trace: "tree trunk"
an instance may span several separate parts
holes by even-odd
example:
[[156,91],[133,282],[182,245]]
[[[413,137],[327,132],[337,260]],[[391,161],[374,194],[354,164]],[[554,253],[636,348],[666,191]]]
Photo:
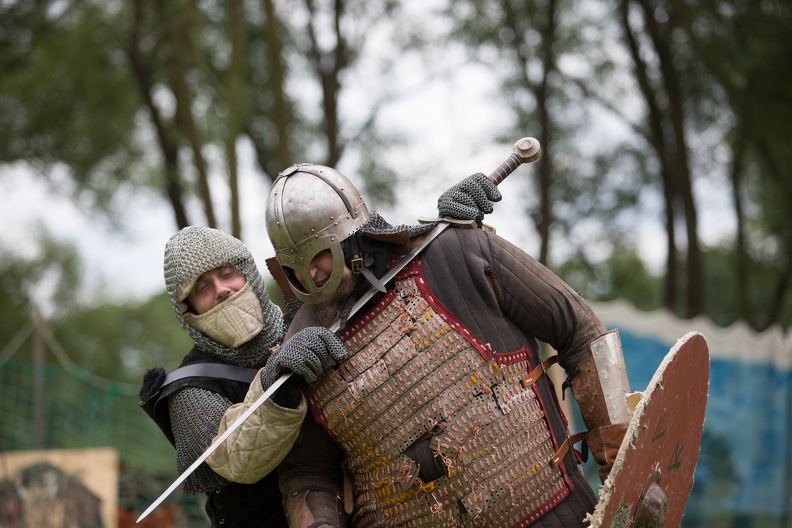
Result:
[[764,330],[779,321],[784,303],[784,300],[792,282],[792,259],[786,254],[786,263],[783,270],[781,271],[779,279],[773,291],[773,295],[769,306],[766,321],[764,326],[758,329],[760,331]]
[[178,157],[178,148],[171,140],[165,123],[153,99],[153,84],[149,68],[144,64],[139,51],[139,38],[141,26],[141,4],[141,0],[136,0],[134,4],[134,16],[127,53],[133,75],[143,102],[149,113],[164,161],[164,187],[166,195],[173,211],[177,228],[181,229],[190,225],[183,199],[184,192],[181,184]]
[[230,195],[231,234],[237,238],[242,239],[242,232],[239,193],[237,149],[236,144],[243,128],[242,121],[245,114],[246,100],[244,88],[245,76],[245,68],[247,52],[244,19],[244,8],[242,0],[229,0],[228,4],[229,22],[229,37],[232,47],[231,57],[228,73],[228,87],[227,100],[229,108],[229,119],[225,141],[225,145]]
[[[326,52],[322,50],[319,44],[313,17],[308,24],[308,30],[311,47],[308,53],[321,84],[322,90],[322,106],[324,113],[324,119],[323,126],[327,143],[326,165],[335,166],[340,159],[343,152],[343,145],[340,138],[338,107],[338,100],[340,88],[340,74],[349,62],[349,52],[342,32],[340,23],[345,7],[343,0],[334,0],[334,20],[335,46],[331,52]],[[314,12],[313,0],[305,0],[306,7],[310,12]]]
[[543,149],[543,154],[537,163],[538,182],[537,182],[539,201],[536,212],[531,215],[540,239],[540,248],[537,260],[546,265],[548,264],[550,248],[550,235],[553,222],[551,195],[553,166],[552,143],[554,139],[552,131],[553,125],[549,108],[551,97],[551,88],[549,80],[556,69],[554,46],[556,42],[557,4],[555,0],[547,0],[545,16],[536,16],[537,4],[529,3],[524,5],[524,11],[516,13],[510,1],[506,0],[501,4],[505,14],[504,25],[512,30],[514,36],[522,33],[520,21],[529,18],[542,36],[539,54],[543,68],[542,76],[538,83],[533,83],[529,75],[527,62],[520,49],[524,41],[518,38],[513,40],[513,54],[524,85],[530,90],[536,101],[536,113],[539,126],[538,139]]
[[164,1],[154,0],[162,21],[171,54],[168,66],[173,84],[174,95],[176,100],[178,123],[189,143],[192,150],[193,160],[197,174],[199,194],[203,202],[208,227],[217,227],[217,224],[212,203],[206,162],[202,152],[203,142],[202,134],[194,118],[192,110],[193,103],[192,96],[187,78],[189,69],[187,57],[187,52],[182,44],[189,41],[187,35],[180,24],[184,17],[184,7],[176,4],[176,9],[168,9]]
[[550,102],[550,76],[554,73],[556,68],[553,48],[556,40],[556,0],[547,0],[546,25],[538,28],[542,35],[542,41],[540,53],[543,66],[543,74],[540,82],[535,92],[540,129],[540,144],[545,146],[544,156],[540,159],[538,169],[540,193],[540,216],[538,225],[541,241],[539,261],[548,265],[549,259],[551,226],[553,222],[551,197],[552,175],[552,145],[553,137],[549,106]]
[[743,135],[738,125],[734,131],[736,137],[732,146],[733,155],[731,175],[731,187],[737,224],[736,228],[735,253],[735,315],[739,318],[750,318],[752,312],[748,295],[748,263],[746,247],[745,224],[741,193],[741,184],[746,145]]
[[675,198],[676,194],[671,161],[669,157],[670,148],[668,147],[663,125],[664,117],[658,101],[658,97],[649,77],[648,68],[641,55],[637,41],[629,22],[630,14],[630,0],[622,0],[620,11],[625,40],[634,64],[635,74],[639,88],[647,105],[647,140],[654,150],[660,165],[660,173],[665,203],[665,221],[667,232],[667,241],[666,269],[664,286],[663,303],[665,307],[673,312],[677,312],[678,272],[678,254],[675,229],[676,212],[675,207]]
[[274,6],[273,0],[262,0],[266,17],[266,35],[268,42],[267,46],[270,70],[270,88],[272,92],[274,104],[274,118],[278,141],[276,151],[275,168],[268,171],[273,181],[279,171],[294,163],[290,147],[290,140],[289,129],[292,119],[289,111],[290,107],[285,91],[285,83],[286,69],[283,63],[283,47],[281,36],[283,28]]
[[686,260],[687,276],[686,317],[693,317],[703,312],[703,275],[700,244],[698,238],[697,211],[693,195],[691,171],[690,171],[684,119],[684,105],[683,96],[679,87],[679,77],[673,62],[673,53],[671,49],[671,41],[667,31],[663,32],[655,18],[653,9],[646,0],[638,0],[644,13],[647,29],[657,55],[668,104],[670,123],[670,128],[667,132],[673,136],[667,145],[672,147],[673,173],[675,184],[672,188],[683,204],[687,241],[687,256]]

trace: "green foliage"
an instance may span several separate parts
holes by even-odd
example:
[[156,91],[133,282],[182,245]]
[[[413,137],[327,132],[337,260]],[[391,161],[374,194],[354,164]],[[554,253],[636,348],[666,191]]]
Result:
[[72,247],[55,240],[45,231],[41,229],[36,239],[30,241],[31,256],[23,256],[4,247],[0,247],[0,313],[5,314],[0,320],[0,344],[8,343],[18,331],[30,321],[34,308],[40,308],[40,304],[47,304],[54,309],[66,309],[74,303],[75,293],[80,286],[81,266],[76,250]]
[[[634,248],[624,245],[617,245],[602,262],[591,261],[583,252],[576,254],[554,268],[555,272],[587,300],[604,302],[620,299],[627,300],[640,309],[649,311],[661,308],[662,277],[648,268]],[[777,281],[783,272],[778,267],[753,261],[749,267],[747,298],[743,301],[740,296],[734,276],[736,257],[732,248],[726,245],[707,249],[704,253],[706,304],[706,315],[719,325],[725,327],[742,318],[757,331],[765,328],[769,320],[768,307],[771,303]],[[788,300],[783,305],[778,323],[787,329],[792,323],[792,302]]]
[[54,165],[61,163],[70,170],[78,191],[88,191],[86,195],[96,206],[107,208],[121,181],[125,181],[140,154],[134,147],[135,117],[138,105],[135,87],[124,59],[122,37],[114,13],[98,5],[86,2],[78,6],[64,5],[62,10],[55,9],[47,2],[13,2],[0,7],[0,52],[0,68],[4,72],[0,77],[0,162],[27,161],[38,167],[43,176],[50,177]]
[[634,248],[626,246],[616,246],[604,261],[598,263],[590,262],[581,252],[557,266],[555,270],[565,281],[585,298],[592,301],[608,301],[623,299],[633,303],[638,309],[651,310],[660,307],[660,293],[661,279],[650,272]]
[[74,248],[58,242],[42,231],[35,256],[24,258],[0,247],[0,314],[0,349],[5,350],[4,359],[11,358],[32,362],[32,346],[29,337],[33,330],[33,310],[41,310],[51,314],[47,325],[55,341],[44,340],[47,363],[68,362],[91,374],[114,381],[138,384],[147,368],[162,366],[169,370],[174,369],[192,346],[192,341],[181,328],[165,292],[139,304],[102,304],[87,308],[79,303],[81,288],[81,264]]
[[[398,54],[383,54],[365,64],[368,36],[392,15],[411,17],[410,3],[387,2],[316,5],[311,13],[303,4],[278,2],[272,13],[264,5],[245,4],[244,24],[233,29],[227,4],[220,2],[10,2],[0,6],[0,163],[26,162],[54,183],[66,167],[68,184],[96,205],[109,206],[127,181],[168,189],[174,213],[195,185],[195,153],[206,151],[207,163],[221,165],[229,135],[241,130],[252,142],[259,165],[270,178],[291,161],[352,154],[371,203],[393,204],[397,172],[383,163],[389,147],[410,141],[381,131],[377,113],[400,95],[386,88],[362,104],[346,102],[346,84],[398,72]],[[632,249],[636,217],[663,222],[662,154],[652,150],[647,104],[635,87],[637,79],[616,11],[625,4],[575,4],[540,1],[487,3],[453,0],[393,31],[394,43],[428,62],[434,75],[450,75],[458,60],[444,61],[462,48],[484,73],[504,110],[493,133],[501,141],[537,131],[547,134],[546,155],[534,172],[543,184],[526,191],[525,209],[537,221],[551,222],[552,254],[574,254],[559,269],[590,299],[625,297],[644,309],[658,306],[662,277],[651,275]],[[651,27],[666,41],[684,113],[685,145],[668,146],[689,153],[694,186],[735,184],[733,197],[742,207],[739,229],[746,235],[746,248],[721,247],[706,256],[705,307],[722,325],[744,317],[757,327],[774,320],[789,321],[792,250],[792,176],[791,127],[792,68],[789,33],[792,17],[788,4],[771,0],[758,9],[746,2],[705,0],[697,3],[659,2],[649,14],[630,2],[632,28],[649,68],[651,86],[662,91]],[[84,351],[85,365],[103,371],[107,350],[136,370],[142,364],[170,360],[183,354],[167,345],[180,330],[157,330],[164,341],[131,346],[141,328],[155,328],[136,307],[82,308],[74,284],[80,265],[61,249],[51,248],[31,259],[13,257],[3,268],[2,303],[17,307],[10,329],[44,296],[56,315],[90,331],[118,335]],[[738,254],[746,254],[750,306],[736,306]],[[243,39],[244,68],[233,68],[235,37]],[[141,141],[155,142],[163,159],[138,151]],[[677,291],[686,288],[684,262],[677,262]],[[550,218],[542,218],[536,204],[546,199]],[[79,343],[69,330],[57,326],[62,338]],[[94,328],[77,320],[90,317],[102,322]],[[354,118],[339,111],[343,106],[354,106]],[[231,122],[237,111],[244,115],[242,123]],[[681,228],[675,245],[685,247]],[[696,207],[709,198],[702,192]]]
[[53,335],[78,366],[101,377],[116,381],[138,384],[147,369],[160,365],[169,371],[176,368],[185,354],[192,348],[193,342],[180,326],[171,306],[168,296],[164,292],[140,304],[116,304],[102,305],[74,313],[53,326]]
[[[707,303],[706,312],[713,321],[722,326],[728,326],[741,318],[759,332],[766,327],[770,318],[769,307],[773,302],[776,286],[783,274],[783,270],[773,263],[757,261],[751,262],[748,268],[746,295],[744,299],[739,296],[734,274],[736,263],[736,257],[731,247],[721,246],[710,249],[705,255]],[[783,328],[789,328],[792,323],[792,299],[787,298],[783,304],[777,321]]]

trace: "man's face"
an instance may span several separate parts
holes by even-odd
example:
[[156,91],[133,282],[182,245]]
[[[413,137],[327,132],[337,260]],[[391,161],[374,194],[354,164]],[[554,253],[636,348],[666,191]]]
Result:
[[[329,249],[320,252],[313,258],[309,267],[310,277],[305,277],[295,269],[294,272],[296,277],[306,291],[308,291],[307,285],[309,280],[318,291],[325,285],[331,276],[334,262],[332,253]],[[345,267],[344,275],[352,272]]]
[[208,271],[199,276],[186,299],[193,312],[199,315],[205,313],[236,293],[246,284],[247,280],[243,274],[234,266],[229,264]]
[[[320,321],[327,328],[337,321],[340,315],[341,309],[346,301],[355,290],[361,275],[354,275],[350,269],[345,266],[340,283],[329,295],[325,300],[314,306]],[[333,257],[330,250],[326,250],[314,256],[309,267],[310,278],[316,287],[320,288],[326,284],[333,272]],[[295,269],[295,276],[307,290],[305,279]]]

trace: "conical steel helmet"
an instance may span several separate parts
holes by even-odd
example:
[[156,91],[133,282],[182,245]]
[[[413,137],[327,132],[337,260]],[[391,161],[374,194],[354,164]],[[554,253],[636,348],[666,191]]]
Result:
[[[290,167],[279,174],[270,191],[266,206],[266,225],[269,238],[275,250],[277,260],[286,273],[292,290],[299,299],[308,304],[317,304],[326,299],[337,287],[343,275],[345,264],[341,242],[352,235],[369,220],[370,214],[362,197],[350,180],[333,168],[312,164],[298,164]],[[325,250],[331,251],[333,258],[333,269],[330,277],[318,290],[310,279],[303,285],[296,279],[295,272],[305,278],[310,278],[310,265],[313,258]]]

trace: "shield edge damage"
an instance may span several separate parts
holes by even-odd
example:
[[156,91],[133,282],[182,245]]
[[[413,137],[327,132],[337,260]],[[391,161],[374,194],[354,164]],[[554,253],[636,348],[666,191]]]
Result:
[[[626,498],[623,491],[619,497],[614,496],[618,483],[629,478],[630,474],[623,474],[622,470],[630,457],[634,457],[637,451],[636,440],[645,426],[642,422],[652,401],[656,390],[664,390],[663,383],[666,371],[673,362],[684,359],[684,348],[689,344],[693,350],[698,340],[706,355],[706,371],[699,373],[699,383],[704,385],[704,403],[700,409],[701,418],[700,423],[688,424],[688,429],[694,425],[698,427],[699,434],[695,438],[695,463],[697,461],[704,421],[709,385],[709,354],[705,339],[701,333],[693,331],[686,334],[676,342],[657,369],[635,408],[629,427],[610,473],[599,492],[600,499],[593,513],[587,515],[586,520],[590,522],[591,528],[626,528],[632,525],[639,496]],[[693,475],[696,464],[690,470],[690,477],[685,481],[686,489],[673,489],[676,502],[676,507],[684,510],[688,497],[693,485]],[[657,471],[653,470],[643,477],[648,481],[656,478]],[[681,512],[670,512],[681,519]],[[655,460],[655,465],[659,467],[659,462]]]

